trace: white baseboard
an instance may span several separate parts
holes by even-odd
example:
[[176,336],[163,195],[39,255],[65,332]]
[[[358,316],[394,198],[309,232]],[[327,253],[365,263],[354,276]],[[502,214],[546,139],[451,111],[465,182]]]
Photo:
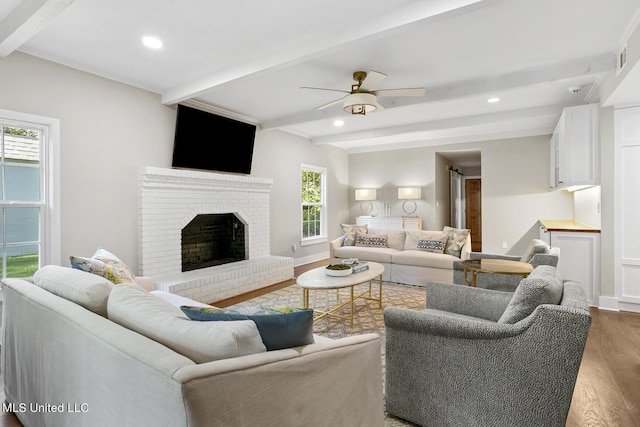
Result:
[[636,313],[640,313],[640,304],[634,303],[624,302],[618,301],[619,310],[624,311],[632,312]]
[[307,264],[319,261],[326,259],[328,259],[330,255],[328,251],[325,252],[316,254],[314,254],[309,256],[297,258],[294,258],[294,267],[296,267]]
[[640,313],[640,304],[632,302],[619,301],[617,297],[606,297],[600,296],[598,300],[598,308],[605,310],[621,311],[625,311],[637,313]]
[[598,308],[602,309],[607,310],[619,311],[619,308],[618,299],[614,297],[606,297],[600,296],[598,299]]

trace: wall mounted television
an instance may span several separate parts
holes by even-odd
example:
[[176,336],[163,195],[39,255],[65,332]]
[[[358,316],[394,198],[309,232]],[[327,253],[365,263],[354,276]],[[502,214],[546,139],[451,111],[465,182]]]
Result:
[[182,105],[178,105],[175,132],[172,163],[172,168],[191,169],[246,174],[250,174],[251,170],[256,127],[255,125],[250,124]]

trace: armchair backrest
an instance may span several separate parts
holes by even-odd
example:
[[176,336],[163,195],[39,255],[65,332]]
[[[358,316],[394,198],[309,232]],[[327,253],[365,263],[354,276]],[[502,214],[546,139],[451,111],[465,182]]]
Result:
[[563,281],[558,271],[555,267],[543,265],[535,268],[527,278],[521,280],[514,293],[506,309],[498,321],[498,323],[502,323],[513,324],[529,316],[540,304],[552,304],[556,305],[562,302],[563,290]]

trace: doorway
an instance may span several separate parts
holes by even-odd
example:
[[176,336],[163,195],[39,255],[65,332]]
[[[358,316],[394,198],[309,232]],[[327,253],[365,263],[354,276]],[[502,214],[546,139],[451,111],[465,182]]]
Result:
[[482,252],[482,215],[481,202],[482,198],[481,185],[481,178],[477,177],[464,178],[464,183],[465,193],[464,197],[465,205],[465,228],[470,229],[472,247],[472,251],[477,252]]

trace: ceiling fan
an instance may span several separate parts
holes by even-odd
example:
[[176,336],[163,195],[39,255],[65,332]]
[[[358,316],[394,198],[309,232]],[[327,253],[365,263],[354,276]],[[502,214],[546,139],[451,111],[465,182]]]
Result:
[[321,110],[342,102],[344,111],[353,114],[365,115],[367,113],[384,108],[377,101],[377,96],[423,96],[425,92],[425,88],[410,88],[392,89],[374,90],[375,86],[381,82],[387,75],[376,71],[363,72],[365,71],[357,71],[353,73],[353,80],[357,82],[351,85],[351,91],[324,88],[310,87],[300,87],[302,89],[326,90],[346,93],[347,95],[341,98],[322,105],[314,109]]

